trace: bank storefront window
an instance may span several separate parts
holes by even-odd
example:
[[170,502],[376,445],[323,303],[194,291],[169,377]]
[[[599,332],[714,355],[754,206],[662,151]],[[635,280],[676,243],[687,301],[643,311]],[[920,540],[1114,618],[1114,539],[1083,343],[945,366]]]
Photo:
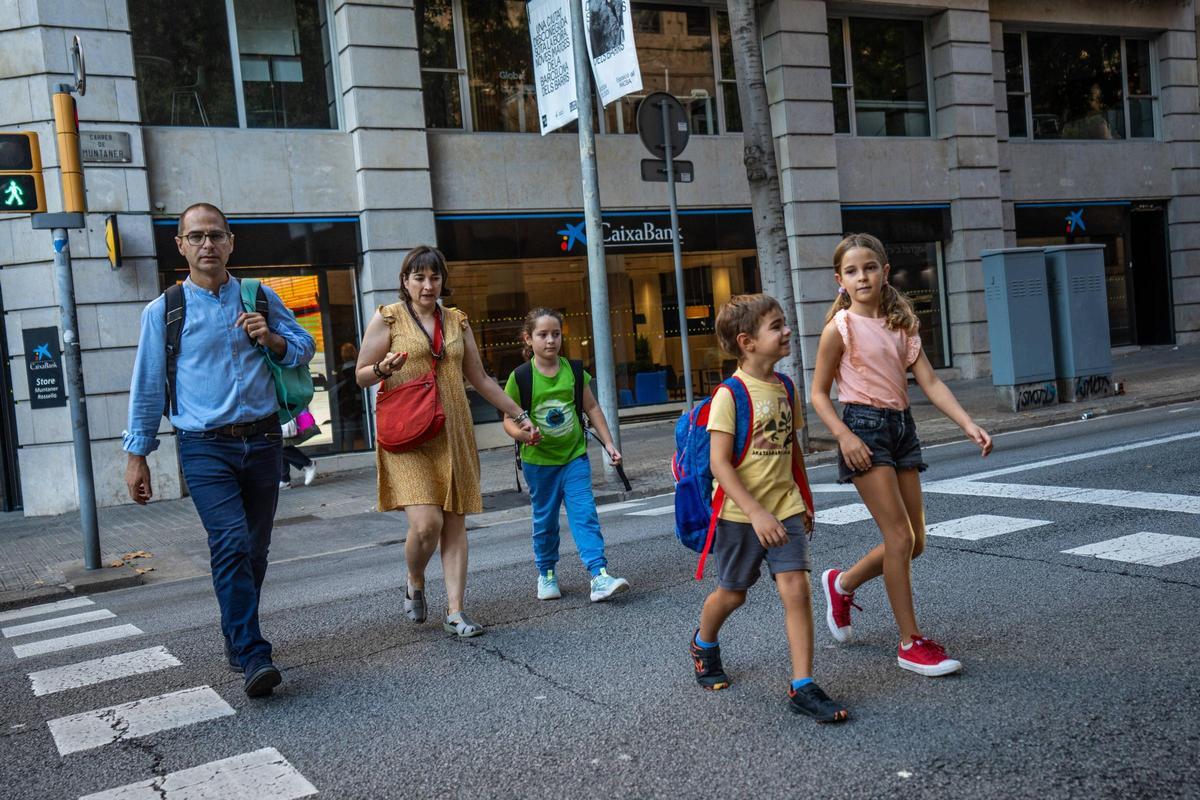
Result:
[[[943,241],[949,228],[949,205],[939,204],[918,206],[844,206],[842,215],[844,231],[876,235],[884,244],[891,266],[888,281],[910,300],[919,319],[922,347],[932,366],[942,368],[951,366],[948,322],[945,311],[946,307],[943,254]],[[831,281],[831,293],[836,290]]]
[[[345,218],[229,219],[237,243],[228,266],[235,278],[256,278],[272,288],[314,338],[317,347],[309,367],[316,389],[310,408],[322,433],[304,442],[305,451],[315,455],[363,450],[371,446],[366,416],[366,397],[353,378],[361,331],[356,277],[360,250],[357,221]],[[187,276],[187,265],[175,245],[176,219],[155,220],[155,237],[162,288]]]
[[[583,215],[557,212],[542,214],[444,214],[437,217],[438,242],[450,263],[451,302],[471,318],[486,371],[502,384],[522,360],[521,328],[526,313],[536,305],[558,309],[564,316],[564,356],[581,359],[592,370],[597,344],[593,339]],[[668,213],[660,211],[605,213],[604,217],[610,324],[620,406],[655,405],[683,398],[685,386]],[[688,321],[693,383],[698,393],[709,391],[734,369],[733,359],[719,349],[713,327],[717,309],[733,294],[759,290],[752,221],[749,209],[691,210],[681,211],[680,221],[685,279],[685,314]],[[496,413],[473,396],[478,421],[495,421]]]

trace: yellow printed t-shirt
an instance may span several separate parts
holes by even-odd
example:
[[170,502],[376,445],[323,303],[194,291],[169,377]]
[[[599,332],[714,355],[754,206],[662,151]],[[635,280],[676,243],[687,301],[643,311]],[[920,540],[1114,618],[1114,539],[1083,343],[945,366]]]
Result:
[[[739,369],[733,374],[744,382],[749,392],[754,414],[749,449],[745,459],[737,468],[738,477],[749,492],[766,510],[781,520],[805,512],[805,504],[793,477],[791,466],[793,440],[795,435],[794,422],[799,417],[789,403],[786,388],[781,382],[767,382],[757,379]],[[735,435],[735,402],[730,390],[722,389],[716,393],[711,404],[708,430]],[[728,496],[719,515],[719,519],[748,523],[750,517]],[[731,455],[735,462],[740,453],[736,452]]]

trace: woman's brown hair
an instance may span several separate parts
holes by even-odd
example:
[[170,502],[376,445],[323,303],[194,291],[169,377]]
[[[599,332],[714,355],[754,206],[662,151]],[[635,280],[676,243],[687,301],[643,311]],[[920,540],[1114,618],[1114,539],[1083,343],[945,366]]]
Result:
[[551,317],[558,321],[561,330],[563,322],[562,314],[557,310],[544,307],[536,307],[527,314],[524,320],[522,329],[525,341],[523,348],[523,357],[527,360],[533,358],[533,351],[528,342],[536,328],[537,322],[541,317]]
[[442,279],[441,297],[447,297],[452,293],[448,285],[449,279],[448,270],[444,256],[437,248],[426,245],[421,245],[410,250],[403,261],[400,273],[400,292],[403,299],[410,302],[412,299],[405,286],[405,281],[411,274],[431,270],[440,275]]
[[[880,295],[880,309],[886,319],[886,328],[893,330],[901,330],[910,335],[916,335],[919,328],[919,320],[909,300],[889,283],[885,282]],[[853,249],[860,248],[870,250],[876,257],[881,267],[889,263],[883,243],[873,235],[862,233],[852,233],[844,237],[835,249],[833,256],[835,272],[840,276],[842,262],[846,253]],[[851,308],[850,294],[840,290],[825,316],[825,324],[829,323],[839,310]]]

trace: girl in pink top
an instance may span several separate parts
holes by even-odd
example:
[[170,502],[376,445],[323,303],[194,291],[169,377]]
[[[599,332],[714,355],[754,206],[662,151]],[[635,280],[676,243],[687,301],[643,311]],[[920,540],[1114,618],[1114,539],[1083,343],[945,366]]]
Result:
[[[949,658],[940,644],[923,635],[916,622],[910,577],[910,562],[924,550],[925,530],[919,472],[926,470],[908,401],[906,373],[910,370],[930,401],[979,445],[985,457],[992,449],[991,437],[970,418],[932,368],[921,348],[917,317],[907,299],[888,283],[889,264],[881,241],[867,234],[851,234],[839,243],[833,258],[839,293],[828,313],[818,348],[812,394],[812,407],[839,442],[839,483],[853,482],[880,529],[884,540],[848,570],[829,569],[822,576],[827,623],[834,638],[841,643],[850,639],[854,592],[865,582],[882,575],[901,638],[896,657],[900,667],[928,676],[945,675],[962,669],[959,661]],[[830,398],[831,384],[836,377],[843,412],[840,419]]]

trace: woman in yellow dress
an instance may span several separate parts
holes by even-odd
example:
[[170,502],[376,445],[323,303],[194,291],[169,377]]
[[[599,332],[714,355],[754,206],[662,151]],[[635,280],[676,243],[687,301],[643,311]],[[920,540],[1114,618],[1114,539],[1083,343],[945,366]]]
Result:
[[[527,415],[485,372],[465,313],[440,306],[439,298],[447,292],[448,272],[443,255],[435,248],[421,245],[408,253],[401,268],[401,301],[377,308],[367,327],[357,361],[355,379],[363,388],[382,382],[387,390],[426,374],[437,359],[437,392],[445,414],[445,426],[435,437],[404,453],[389,452],[377,445],[378,511],[405,510],[409,526],[405,549],[408,574],[404,605],[406,615],[418,624],[426,619],[425,569],[435,550],[440,546],[448,612],[443,625],[446,631],[463,638],[480,635],[485,630],[463,612],[468,556],[465,514],[482,512],[478,456],[464,378],[493,406],[518,422],[526,432],[536,433]],[[443,336],[440,350],[435,353],[433,345],[439,317]]]

